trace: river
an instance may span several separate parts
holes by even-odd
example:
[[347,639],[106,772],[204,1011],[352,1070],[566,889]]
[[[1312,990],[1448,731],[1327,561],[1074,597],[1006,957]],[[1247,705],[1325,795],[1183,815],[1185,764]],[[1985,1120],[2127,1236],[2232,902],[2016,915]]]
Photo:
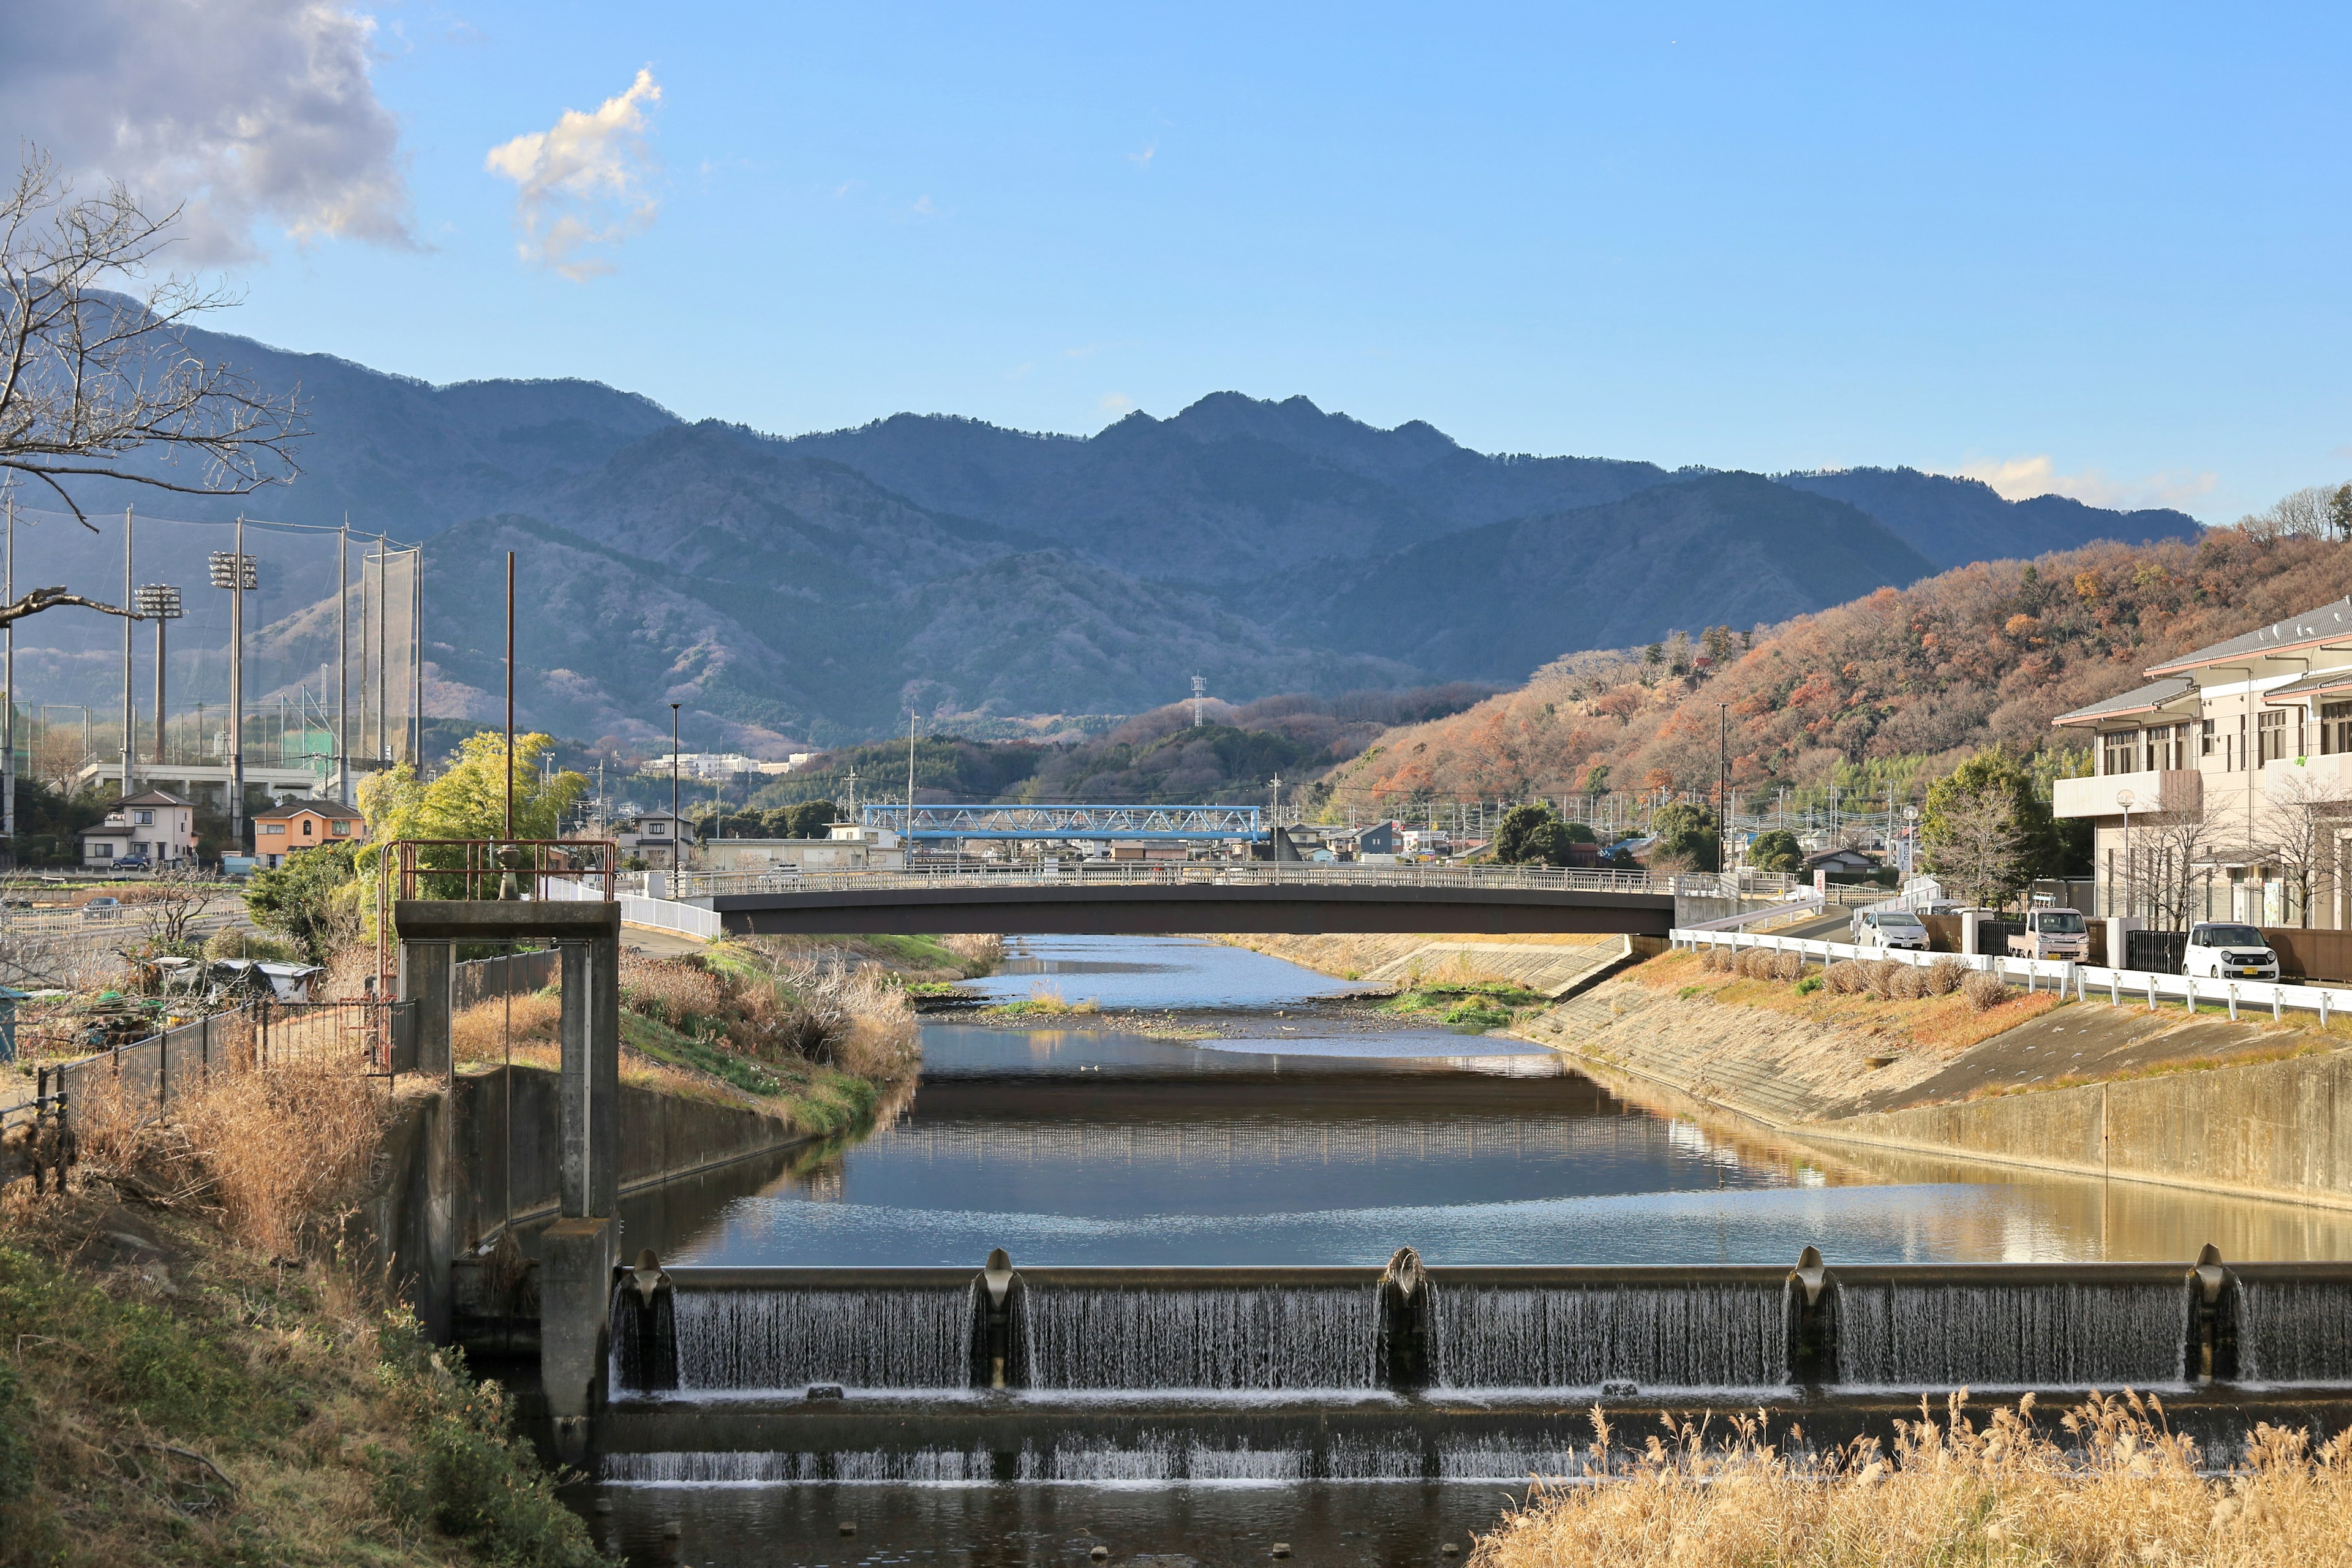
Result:
[[[972,1267],[1000,1246],[1020,1265],[1372,1264],[1410,1245],[1430,1264],[1790,1263],[1811,1243],[1837,1263],[2184,1259],[2211,1239],[2231,1258],[2347,1257],[2352,1219],[2324,1211],[1807,1146],[1732,1124],[1703,1124],[1602,1086],[1548,1049],[1506,1039],[1399,1026],[1344,999],[1358,987],[1244,950],[1183,939],[1024,939],[1000,973],[972,987],[997,1001],[1045,995],[1100,1007],[1017,1028],[955,1019],[926,1024],[924,1075],[905,1113],[838,1157],[733,1196],[674,1236],[651,1211],[626,1215],[627,1246],[655,1245],[670,1262],[729,1265]],[[1083,1563],[1099,1544],[1119,1561],[1261,1563],[1278,1540],[1306,1562],[1435,1562],[1508,1507],[1509,1489],[1486,1484],[905,1480],[882,1483],[603,1485],[598,1526],[639,1562]],[[1203,1020],[1218,1037],[1181,1038]]]

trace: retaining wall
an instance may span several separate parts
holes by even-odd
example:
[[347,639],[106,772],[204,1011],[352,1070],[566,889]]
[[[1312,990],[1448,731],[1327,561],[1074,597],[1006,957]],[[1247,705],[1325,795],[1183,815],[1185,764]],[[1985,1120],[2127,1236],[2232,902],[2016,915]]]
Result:
[[2338,1051],[2275,1062],[2197,1070],[1816,1121],[1790,1130],[1804,1136],[1989,1159],[2009,1163],[2352,1208],[2352,1052]]

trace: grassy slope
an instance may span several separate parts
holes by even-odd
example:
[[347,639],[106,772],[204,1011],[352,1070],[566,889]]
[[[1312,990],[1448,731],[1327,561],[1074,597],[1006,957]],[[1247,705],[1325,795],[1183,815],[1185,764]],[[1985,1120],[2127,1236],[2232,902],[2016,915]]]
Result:
[[504,1395],[470,1379],[453,1352],[433,1352],[404,1317],[367,1310],[355,1283],[340,1267],[285,1265],[240,1248],[197,1216],[118,1203],[103,1184],[89,1180],[76,1194],[35,1205],[14,1194],[0,1232],[0,1559],[6,1563],[586,1563],[594,1560],[584,1528],[555,1500],[549,1480],[523,1447],[507,1440]]

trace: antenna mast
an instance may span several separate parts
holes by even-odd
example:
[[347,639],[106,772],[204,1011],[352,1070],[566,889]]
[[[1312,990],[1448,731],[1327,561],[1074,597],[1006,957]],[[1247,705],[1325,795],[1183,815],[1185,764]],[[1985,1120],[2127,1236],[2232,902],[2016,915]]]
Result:
[[1193,727],[1201,727],[1203,721],[1202,706],[1206,697],[1206,682],[1204,677],[1196,672],[1192,679],[1192,722]]

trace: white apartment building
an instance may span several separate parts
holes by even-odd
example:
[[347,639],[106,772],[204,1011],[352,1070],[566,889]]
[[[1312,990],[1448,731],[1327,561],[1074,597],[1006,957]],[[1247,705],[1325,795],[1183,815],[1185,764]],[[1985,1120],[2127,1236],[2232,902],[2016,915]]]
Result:
[[2055,781],[2053,809],[2061,817],[2091,818],[2100,913],[2140,916],[2163,928],[2185,920],[2224,919],[2259,924],[2352,929],[2352,597],[2147,668],[2151,683],[2053,720],[2090,741],[2096,772],[2090,777]]

